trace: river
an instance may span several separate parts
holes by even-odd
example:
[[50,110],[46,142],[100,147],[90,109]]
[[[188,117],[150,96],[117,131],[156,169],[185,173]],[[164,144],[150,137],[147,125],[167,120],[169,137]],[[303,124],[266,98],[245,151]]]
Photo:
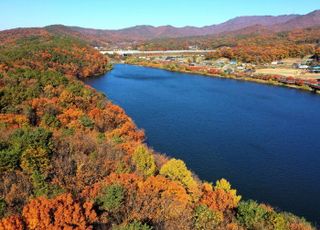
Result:
[[213,78],[197,75],[177,73],[157,69],[121,64],[117,64],[112,71],[103,76],[86,80],[87,84],[106,94],[114,103],[124,108],[127,114],[132,117],[138,127],[145,130],[147,138],[147,144],[155,150],[185,161],[188,167],[202,179],[213,182],[221,178],[227,178],[245,199],[253,199],[306,218],[310,221],[320,223],[320,142],[319,138],[320,122],[320,96],[311,93],[298,90],[228,79]]

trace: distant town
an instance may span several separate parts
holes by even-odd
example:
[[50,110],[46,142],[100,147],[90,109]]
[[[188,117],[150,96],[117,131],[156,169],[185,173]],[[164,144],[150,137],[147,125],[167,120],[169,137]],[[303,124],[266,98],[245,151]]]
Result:
[[102,47],[94,47],[102,53],[110,57],[115,62],[137,64],[163,68],[175,71],[183,70],[181,71],[194,72],[208,74],[220,74],[233,75],[239,77],[249,77],[255,79],[275,81],[292,87],[297,86],[299,87],[304,86],[308,89],[316,91],[320,90],[320,56],[316,54],[306,56],[302,58],[287,58],[282,60],[278,60],[262,64],[241,62],[234,59],[222,58],[212,58],[212,55],[216,50],[201,50],[196,47],[191,47],[187,50],[167,50],[163,51],[159,50],[151,51],[129,50],[120,49],[112,50],[106,50]]

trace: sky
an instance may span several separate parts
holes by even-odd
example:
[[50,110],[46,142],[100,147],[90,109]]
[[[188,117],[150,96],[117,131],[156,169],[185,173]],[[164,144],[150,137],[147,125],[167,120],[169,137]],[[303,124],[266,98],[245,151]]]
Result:
[[102,29],[115,29],[124,28],[137,25],[151,25],[155,26],[166,25],[171,25],[179,27],[188,25],[193,26],[202,26],[216,24],[220,23],[237,16],[295,14],[304,14],[320,8],[320,0],[245,0],[0,0],[0,30],[21,27],[40,27],[55,24],[61,24],[73,26]]

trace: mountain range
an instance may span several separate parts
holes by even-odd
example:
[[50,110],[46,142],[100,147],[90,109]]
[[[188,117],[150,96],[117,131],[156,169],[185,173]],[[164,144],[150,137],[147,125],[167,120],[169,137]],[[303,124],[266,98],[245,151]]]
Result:
[[282,31],[294,29],[301,29],[309,27],[320,26],[320,10],[316,10],[305,15],[299,15],[295,14],[275,16],[247,16],[237,17],[219,24],[201,27],[186,26],[186,27],[161,26],[157,27],[147,25],[143,25],[117,30],[105,30],[89,29],[78,27],[68,27],[60,25],[53,25],[46,28],[56,32],[65,33],[72,33],[76,35],[87,37],[91,37],[93,36],[100,39],[109,38],[106,40],[149,40],[157,38],[171,38],[197,36],[219,34],[239,30],[257,25],[275,31]]
[[304,29],[306,28],[320,26],[320,10],[316,10],[304,15],[299,15],[295,14],[275,16],[243,16],[234,18],[220,24],[201,27],[188,26],[182,27],[175,27],[170,25],[157,27],[146,25],[141,25],[123,29],[115,30],[109,30],[93,29],[78,27],[59,25],[53,25],[42,28],[52,33],[70,35],[89,41],[92,45],[104,45],[117,42],[140,42],[154,39],[169,38],[175,38],[210,35],[217,35],[229,33],[236,34],[241,34],[248,31],[253,32],[262,30],[275,32],[284,31],[289,31],[295,29]]

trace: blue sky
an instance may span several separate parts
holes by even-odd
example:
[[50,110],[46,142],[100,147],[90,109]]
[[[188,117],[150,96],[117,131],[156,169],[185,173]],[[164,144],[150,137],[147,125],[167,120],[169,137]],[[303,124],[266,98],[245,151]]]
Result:
[[115,29],[144,24],[157,26],[162,25],[172,25],[181,27],[186,25],[199,26],[209,25],[223,22],[236,16],[251,15],[270,15],[289,14],[293,13],[304,14],[316,9],[320,9],[320,0],[256,0],[153,0],[0,0],[0,30],[18,27],[35,27],[56,24],[61,24],[103,29]]

